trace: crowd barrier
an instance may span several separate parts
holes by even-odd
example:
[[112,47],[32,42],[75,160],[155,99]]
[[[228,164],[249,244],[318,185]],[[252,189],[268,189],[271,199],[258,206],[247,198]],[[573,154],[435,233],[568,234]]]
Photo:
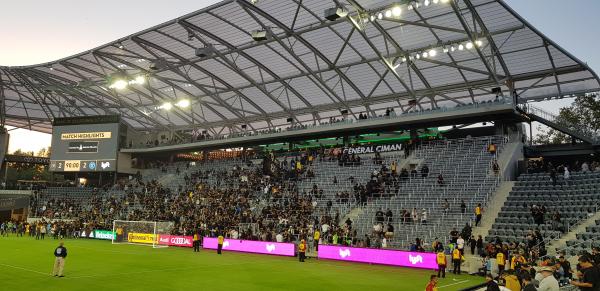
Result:
[[[225,239],[223,243],[223,251],[231,251],[253,253],[274,255],[287,256],[295,256],[295,244],[291,243],[282,243],[272,242],[256,241],[232,239]],[[203,237],[203,249],[217,249],[218,245],[218,241],[217,238]]]
[[323,259],[343,261],[367,263],[387,265],[413,268],[430,269],[437,269],[436,254],[434,253],[428,253],[412,252],[392,250],[361,248],[347,247],[339,246],[319,245],[318,256],[319,259]]

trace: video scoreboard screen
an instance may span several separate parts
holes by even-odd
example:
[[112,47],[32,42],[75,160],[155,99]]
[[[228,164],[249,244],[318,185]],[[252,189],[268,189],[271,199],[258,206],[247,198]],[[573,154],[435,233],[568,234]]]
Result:
[[[118,149],[119,130],[120,124],[112,119],[99,120],[93,119],[77,121],[62,119],[54,122],[51,144],[52,148],[50,162],[50,171],[59,172],[84,172],[107,171],[116,171],[116,160]],[[106,123],[91,123],[93,122],[108,122]]]

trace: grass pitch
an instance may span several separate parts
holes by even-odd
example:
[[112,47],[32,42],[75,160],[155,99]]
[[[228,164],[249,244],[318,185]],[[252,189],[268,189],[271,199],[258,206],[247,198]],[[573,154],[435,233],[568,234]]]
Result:
[[[155,249],[147,246],[129,245],[113,245],[108,241],[82,239],[78,240],[64,240],[68,251],[64,278],[51,277],[54,249],[59,243],[54,239],[37,240],[27,237],[0,237],[0,290],[86,290],[222,290],[362,290],[384,290],[423,291],[432,271],[311,259],[299,264],[296,258],[225,252],[220,256],[211,250],[203,250],[194,254],[191,249],[174,247]],[[481,283],[482,278],[467,275],[455,276],[451,274],[439,281],[440,290],[454,291]]]

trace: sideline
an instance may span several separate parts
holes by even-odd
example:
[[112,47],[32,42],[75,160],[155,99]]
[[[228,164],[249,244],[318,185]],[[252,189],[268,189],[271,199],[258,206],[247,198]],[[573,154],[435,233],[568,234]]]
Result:
[[460,281],[450,284],[437,287],[441,289],[442,288],[443,288],[452,286],[466,283],[470,281],[471,280],[462,280],[464,281]]

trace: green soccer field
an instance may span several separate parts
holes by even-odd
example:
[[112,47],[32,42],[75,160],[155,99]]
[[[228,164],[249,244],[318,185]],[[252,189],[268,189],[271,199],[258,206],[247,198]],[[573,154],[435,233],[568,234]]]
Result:
[[[170,290],[360,290],[385,290],[422,291],[432,271],[309,259],[304,263],[299,263],[296,258],[234,253],[225,253],[219,257],[214,251],[204,250],[194,254],[191,249],[174,247],[155,249],[147,246],[129,245],[112,245],[109,241],[91,240],[65,240],[65,246],[68,250],[64,279],[50,276],[54,259],[53,254],[54,248],[59,244],[57,240],[49,239],[38,241],[27,237],[19,238],[13,236],[8,238],[0,237],[0,290],[7,290]],[[440,290],[457,290],[483,282],[481,278],[467,275],[458,276],[450,275],[439,282]]]

